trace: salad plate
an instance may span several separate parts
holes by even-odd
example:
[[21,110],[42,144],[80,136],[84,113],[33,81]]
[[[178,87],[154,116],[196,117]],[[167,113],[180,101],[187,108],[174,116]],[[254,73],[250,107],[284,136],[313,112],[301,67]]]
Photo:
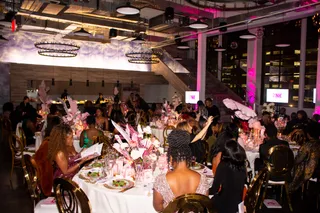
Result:
[[109,189],[119,190],[123,190],[128,188],[132,188],[134,186],[134,182],[131,181],[126,179],[112,179],[114,180],[110,180],[104,184],[105,187]]

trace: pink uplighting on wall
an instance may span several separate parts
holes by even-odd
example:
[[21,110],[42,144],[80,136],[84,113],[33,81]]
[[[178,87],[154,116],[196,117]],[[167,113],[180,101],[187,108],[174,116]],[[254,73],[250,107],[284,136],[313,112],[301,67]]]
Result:
[[253,57],[248,57],[248,61],[247,82],[247,99],[249,106],[253,107],[255,103],[256,95],[256,72],[257,54],[257,40],[253,40],[255,41],[248,41],[250,42],[254,42]]

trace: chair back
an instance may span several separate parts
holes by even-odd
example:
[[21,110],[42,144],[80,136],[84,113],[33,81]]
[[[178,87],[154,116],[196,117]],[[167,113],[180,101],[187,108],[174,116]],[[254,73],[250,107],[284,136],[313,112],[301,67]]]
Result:
[[135,113],[131,113],[130,115],[129,113],[128,119],[128,123],[132,126],[134,126],[132,127],[136,126],[136,114]]
[[23,143],[20,139],[19,137],[14,134],[11,134],[9,138],[8,139],[10,149],[12,154],[12,158],[14,159],[15,158],[22,158],[23,161],[22,155],[23,157],[23,152],[25,147]]
[[58,209],[60,213],[91,213],[91,208],[90,203],[86,195],[80,187],[74,182],[73,181],[61,178],[58,178],[54,180],[54,189],[56,202]]
[[206,165],[207,165],[207,162],[209,154],[209,146],[208,142],[204,141],[202,141],[202,142],[205,152],[203,163]]
[[29,155],[23,155],[22,165],[25,178],[27,184],[28,190],[33,201],[36,203],[40,200],[40,189],[38,186],[38,180],[37,176],[36,169],[34,166],[34,163],[32,163],[33,158]]
[[276,177],[283,177],[289,173],[293,167],[294,163],[294,155],[292,151],[288,146],[282,145],[278,145],[269,149],[268,154],[269,154],[268,161],[266,162],[268,170],[271,176]]
[[301,129],[296,129],[289,134],[290,141],[297,143],[298,145],[302,145],[306,140],[306,136],[303,130]]
[[170,132],[168,131],[171,130],[175,129],[175,127],[173,126],[167,126],[164,128],[163,135],[164,142],[164,146],[165,148],[168,144],[167,143],[167,138]]
[[203,212],[212,213],[214,212],[212,202],[207,196],[201,194],[197,194],[196,193],[192,194],[187,194],[177,197],[172,201],[169,204],[163,211],[163,213],[173,213],[177,212],[181,213],[194,212]]
[[254,177],[254,178],[249,187],[249,188],[246,193],[244,200],[244,204],[248,213],[255,213],[255,211],[258,205],[258,203],[260,192],[267,175],[267,170],[266,168],[262,170]]
[[20,139],[24,146],[26,146],[26,137],[24,131],[22,127],[18,127],[19,135],[20,135]]

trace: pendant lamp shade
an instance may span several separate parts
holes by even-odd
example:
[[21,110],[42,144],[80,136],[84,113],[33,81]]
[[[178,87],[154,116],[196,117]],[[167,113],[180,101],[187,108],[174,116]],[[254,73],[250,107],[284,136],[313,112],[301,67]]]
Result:
[[226,51],[226,48],[225,48],[220,45],[216,48],[215,47],[215,51],[220,52]]
[[140,44],[144,42],[145,41],[140,33],[136,38],[132,40],[132,42]]
[[247,30],[243,35],[239,36],[239,38],[244,39],[251,40],[249,39],[254,39],[257,37],[255,35],[249,32],[249,30]]
[[79,30],[74,32],[74,35],[81,36],[90,36],[91,34],[83,28],[82,28]]
[[179,42],[181,43],[177,44],[177,49],[184,50],[186,50],[190,49],[190,48],[187,43],[188,42]]
[[135,15],[140,13],[140,9],[137,8],[131,5],[130,2],[127,2],[126,5],[118,7],[117,7],[116,11],[121,14],[126,15]]
[[189,25],[190,28],[195,29],[204,29],[208,27],[208,24],[202,21],[198,18],[197,21],[194,22]]

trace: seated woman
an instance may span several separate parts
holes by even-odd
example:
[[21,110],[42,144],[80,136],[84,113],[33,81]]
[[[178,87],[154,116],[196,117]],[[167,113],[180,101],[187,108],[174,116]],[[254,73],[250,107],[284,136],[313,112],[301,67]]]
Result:
[[189,146],[190,136],[186,131],[178,130],[173,130],[168,137],[169,148],[168,149],[167,155],[169,163],[174,169],[166,174],[159,175],[156,179],[154,184],[153,205],[156,211],[160,211],[164,210],[167,205],[175,198],[181,195],[189,193],[197,193],[201,194],[208,195],[208,190],[210,186],[208,184],[206,178],[203,174],[198,173],[188,168],[191,160],[192,156],[191,150]]
[[77,161],[80,157],[80,154],[77,153],[73,145],[73,132],[69,125],[63,123],[54,127],[51,132],[50,137],[48,149],[48,158],[52,165],[53,163],[55,168],[53,179],[61,177],[66,178],[72,179],[75,174],[79,171],[81,165],[92,158],[87,157]]
[[212,200],[216,209],[218,213],[236,213],[238,210],[238,204],[242,202],[242,198],[243,194],[244,186],[246,182],[246,163],[245,165],[246,155],[245,151],[235,140],[230,140],[225,143],[224,152],[223,150],[221,157],[221,161],[218,166],[215,175],[213,184],[210,190],[214,196]]
[[48,159],[48,145],[50,138],[50,134],[53,128],[61,123],[61,119],[57,116],[51,116],[51,118],[48,122],[47,126],[45,130],[45,137],[39,148],[33,157],[37,171],[38,178],[40,183],[41,191],[45,196],[50,196],[53,184],[53,169],[51,163]]
[[103,130],[107,130],[109,129],[108,126],[108,120],[103,114],[103,110],[101,108],[97,108],[96,111],[95,115],[96,123],[97,128],[103,131]]
[[203,140],[204,140],[207,133],[207,131],[211,124],[213,120],[213,118],[214,117],[210,116],[203,126],[203,128],[196,134],[193,133],[192,126],[195,126],[190,123],[196,121],[194,120],[193,119],[188,122],[182,122],[177,125],[177,129],[183,130],[189,133],[190,135],[190,147],[192,151],[192,155],[196,157],[196,161],[200,163],[203,163],[205,160],[205,150],[203,144]]
[[80,136],[80,147],[85,148],[87,148],[93,145],[94,144],[94,140],[99,136],[102,136],[103,134],[104,133],[100,130],[96,128],[96,121],[94,116],[88,116],[86,120],[87,126],[88,124],[88,129],[82,131],[82,132]]
[[293,192],[300,188],[302,185],[312,177],[316,169],[319,164],[320,156],[319,124],[315,122],[310,122],[307,127],[307,135],[308,141],[304,142],[301,146],[295,159],[295,162],[293,170],[293,180],[291,184],[290,182],[289,188],[289,192]]

